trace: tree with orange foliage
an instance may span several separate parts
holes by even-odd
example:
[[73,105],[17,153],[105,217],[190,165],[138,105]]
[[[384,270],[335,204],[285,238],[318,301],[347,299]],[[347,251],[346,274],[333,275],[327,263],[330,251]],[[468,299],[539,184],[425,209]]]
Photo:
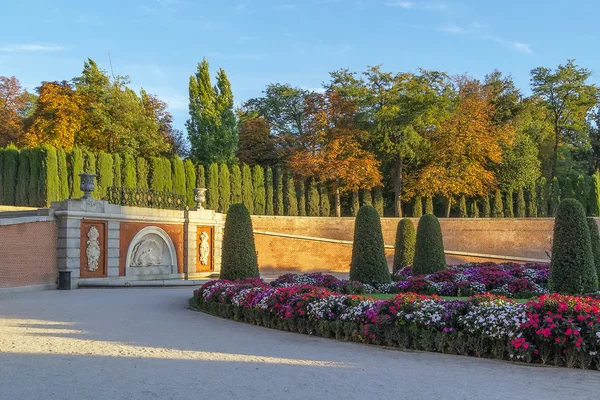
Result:
[[236,155],[241,163],[245,163],[249,165],[273,166],[277,164],[279,158],[276,145],[276,138],[271,133],[271,127],[266,118],[249,115],[240,115],[238,139],[238,148]]
[[424,196],[442,195],[448,199],[446,215],[449,216],[452,199],[457,196],[477,196],[484,195],[498,184],[492,168],[493,164],[502,162],[502,144],[512,144],[514,132],[510,125],[499,125],[494,123],[495,110],[490,101],[490,97],[479,81],[460,77],[456,79],[459,95],[454,112],[440,125],[440,129],[428,133],[425,137],[431,145],[427,164],[417,172],[409,186],[409,190]]
[[340,200],[341,192],[371,188],[381,184],[380,164],[372,153],[363,148],[361,141],[367,133],[355,127],[356,106],[351,102],[343,98],[335,91],[328,91],[325,95],[317,94],[306,99],[306,117],[303,132],[299,137],[300,149],[291,156],[290,166],[294,172],[303,177],[313,177],[321,181],[331,183],[335,199],[336,216],[341,216],[341,204]]
[[82,101],[81,97],[70,83],[66,81],[60,82],[43,82],[41,86],[37,88],[38,99],[36,108],[30,120],[30,124],[22,140],[23,144],[30,147],[46,144],[63,149],[68,152],[77,144],[77,136],[80,132],[85,118],[85,113],[82,107]]
[[20,139],[23,132],[23,122],[26,115],[31,106],[30,96],[28,92],[24,90],[20,83],[14,76],[10,77],[0,76],[0,148],[12,143],[17,143]]

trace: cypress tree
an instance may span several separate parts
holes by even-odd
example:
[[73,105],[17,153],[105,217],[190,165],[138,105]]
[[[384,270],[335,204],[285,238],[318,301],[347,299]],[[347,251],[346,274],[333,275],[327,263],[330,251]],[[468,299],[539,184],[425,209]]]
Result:
[[[39,147],[29,149],[30,178],[29,179],[29,190],[28,197],[29,205],[33,207],[40,207],[44,205],[44,200],[42,197],[42,189],[40,186],[40,177],[42,173],[42,149]],[[80,151],[80,163],[79,167],[83,169],[83,161],[82,154]]]
[[459,211],[458,209],[459,214],[459,218],[464,218],[468,217],[468,213],[467,208],[466,199],[464,195],[462,195],[459,200]]
[[373,201],[372,196],[371,189],[364,189],[360,192],[362,192],[362,205],[372,205]]
[[29,155],[29,149],[24,149],[20,151],[19,158],[17,180],[15,202],[16,206],[25,206],[29,205],[29,198],[28,194],[29,188],[30,168]]
[[320,197],[318,191],[316,182],[312,178],[309,182],[308,193],[308,209],[307,211],[309,216],[315,217],[320,215]]
[[114,154],[113,161],[113,179],[112,186],[119,187],[123,187],[123,178],[122,174],[123,162],[122,157],[118,154]]
[[174,156],[171,161],[173,182],[173,192],[177,194],[186,195],[186,186],[185,169],[183,161],[179,156]]
[[130,153],[126,153],[123,158],[122,181],[122,186],[126,188],[135,188],[137,184],[136,164],[134,158]]
[[505,194],[504,203],[504,216],[507,218],[514,218],[514,212],[513,203],[514,203],[512,190],[508,190]]
[[283,192],[284,194],[283,181],[283,174],[281,168],[277,167],[274,174],[275,176],[275,180],[274,189],[275,193],[274,202],[275,214],[281,216],[285,215],[285,210],[284,199]]
[[[105,199],[107,191],[107,188],[113,186],[114,178],[114,171],[116,171],[116,167],[113,171],[113,159],[110,154],[103,152],[99,152],[97,158],[97,176],[98,188],[97,192],[99,197],[96,199]],[[116,156],[120,159],[120,157]],[[119,170],[120,172],[120,165]]]
[[59,192],[58,163],[56,149],[50,145],[42,145],[42,164],[39,184],[42,189],[42,197],[45,208],[46,207],[50,206],[51,202],[59,200],[60,193]]
[[243,202],[242,193],[242,176],[241,171],[239,165],[236,164],[232,166],[231,175],[231,204],[239,204]]
[[525,218],[526,216],[526,205],[523,188],[519,187],[517,194],[516,207],[517,205],[517,217],[520,218]]
[[253,184],[254,192],[253,190],[254,206],[254,214],[259,215],[265,215],[266,199],[264,176],[264,172],[263,168],[259,165],[255,165],[253,168]]
[[565,177],[561,177],[561,179],[559,182],[559,186],[561,190],[561,201],[562,199],[571,198],[576,198],[574,187],[575,182],[572,182],[571,178],[568,176],[563,176]]
[[590,230],[583,207],[576,199],[564,199],[560,204],[557,210],[555,221],[549,280],[549,287],[551,291],[570,295],[580,295],[598,291],[598,283],[590,235]]
[[229,169],[226,163],[222,163],[219,167],[219,210],[223,213],[227,213],[231,204],[231,185]]
[[590,189],[589,191],[590,186],[583,175],[579,175],[575,184],[575,198],[581,203],[585,210],[587,210],[589,202],[588,201],[589,195]]
[[546,180],[543,176],[537,183],[538,188],[537,193],[538,191],[538,215],[541,217],[545,217],[549,216],[548,202],[550,195],[550,190]]
[[205,171],[204,167],[202,164],[198,164],[196,168],[196,180],[197,178],[196,187],[199,188],[206,188],[206,184]]
[[266,171],[265,186],[266,190],[265,197],[266,201],[265,212],[266,215],[274,215],[274,197],[273,176],[273,172],[271,167],[267,167]]
[[251,218],[249,212],[243,204],[232,204],[226,217],[223,239],[222,250],[222,264],[220,278],[233,281],[243,279],[259,277],[259,272],[255,245]]
[[470,217],[473,218],[479,218],[480,214],[479,212],[479,208],[477,199],[472,199],[470,203],[469,214]]
[[194,191],[193,189],[197,187],[196,185],[197,179],[194,165],[190,159],[186,159],[184,163],[184,167],[186,182],[186,203],[189,208],[196,208],[196,202],[194,196]]
[[433,204],[433,200],[431,196],[430,198],[429,196],[425,198],[425,213],[428,214],[433,214],[434,212]]
[[492,214],[491,209],[490,198],[488,194],[486,194],[482,199],[482,216],[483,218],[487,218],[491,217]]
[[495,218],[500,218],[504,217],[503,205],[502,194],[500,190],[501,189],[496,189],[494,196],[494,201],[492,211],[492,216]]
[[379,215],[374,207],[370,206],[362,206],[359,211],[355,222],[354,237],[352,249],[352,258],[349,276],[351,280],[373,285],[384,284],[391,282],[391,278],[384,250],[384,244]]
[[413,217],[415,218],[419,218],[423,215],[422,200],[421,196],[415,196],[413,200]]
[[597,277],[600,277],[600,236],[597,223],[594,218],[587,218],[587,220],[590,236],[591,245]]
[[218,211],[219,207],[219,169],[218,164],[213,162],[209,166],[208,170],[207,183],[207,208],[211,210]]
[[592,189],[590,194],[589,209],[589,215],[593,217],[600,217],[600,176],[598,172],[592,175]]
[[250,214],[254,214],[254,193],[252,181],[252,172],[250,168],[247,164],[243,164],[242,169],[242,184],[241,186],[242,200],[247,209]]
[[557,177],[554,177],[553,180],[551,189],[550,206],[550,210],[551,216],[556,216],[557,211],[561,200],[561,191]]
[[149,172],[148,165],[146,159],[138,156],[136,165],[137,179],[137,187],[141,189],[148,189],[149,187],[148,180],[148,176]]
[[69,173],[67,165],[67,158],[64,149],[58,147],[57,152],[58,167],[59,185],[59,200],[61,201],[69,198],[70,193],[69,182]]
[[394,257],[393,268],[394,273],[405,267],[413,264],[416,240],[416,232],[412,221],[406,218],[400,220],[397,226]]
[[414,276],[425,274],[429,274],[437,272],[446,268],[443,240],[440,225],[438,220],[433,214],[427,214],[420,218],[417,229],[415,251],[414,259],[412,268],[412,272]]
[[150,171],[151,175],[150,180],[150,189],[157,191],[165,191],[165,179],[163,165],[161,158],[157,157],[150,157]]
[[19,150],[12,144],[5,148],[4,155],[3,183],[4,189],[4,193],[3,204],[8,205],[15,205],[17,180],[19,157]]
[[297,194],[296,192],[294,180],[290,173],[286,171],[284,179],[284,184],[285,188],[284,195],[284,207],[285,215],[292,216],[297,216],[298,214]]
[[352,203],[351,204],[351,211],[353,216],[355,217],[359,214],[358,213],[360,207],[359,200],[359,196],[357,191],[353,191],[351,195],[352,196],[351,199]]
[[319,185],[320,201],[320,207],[321,213],[320,215],[324,217],[329,217],[331,212],[330,207],[329,195],[328,190],[323,183]]
[[300,179],[298,183],[297,189],[298,201],[298,215],[301,216],[305,216],[307,215],[306,206],[306,200],[305,187],[304,180]]
[[163,174],[165,178],[165,191],[168,192],[173,192],[174,185],[173,184],[172,166],[170,160],[166,158],[161,158],[162,162],[163,172]]
[[0,148],[0,204],[3,204],[3,200],[4,194],[3,196],[4,191],[3,186],[3,177],[4,171],[3,173],[4,167],[4,151],[6,151],[2,148]]
[[[374,196],[373,205],[381,217],[385,216],[384,215],[384,205],[383,192],[383,188],[380,186],[378,186],[374,188]],[[432,204],[432,208],[433,210],[433,206]]]
[[527,194],[527,216],[531,218],[537,217],[537,191],[535,182],[531,182],[528,187]]

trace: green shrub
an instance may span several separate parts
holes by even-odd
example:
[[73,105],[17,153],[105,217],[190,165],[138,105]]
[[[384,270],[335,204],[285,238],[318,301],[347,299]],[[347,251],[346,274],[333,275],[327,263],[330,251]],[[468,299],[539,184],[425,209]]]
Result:
[[[107,188],[113,186],[114,180],[114,172],[117,168],[113,169],[113,158],[111,155],[104,152],[99,152],[97,156],[97,179],[98,185],[97,189],[98,195],[97,199],[105,199],[107,192]],[[120,157],[116,156],[120,161]],[[118,184],[114,184],[114,186],[118,186]]]
[[119,187],[123,187],[123,178],[122,173],[123,161],[121,155],[117,154],[113,154],[113,181],[112,186]]
[[600,236],[599,232],[598,225],[593,217],[589,217],[591,218],[587,218],[587,221],[590,234],[590,238],[596,273],[597,278],[600,279]]
[[284,175],[284,209],[285,215],[290,216],[298,216],[298,210],[297,195],[296,191],[295,184],[293,177],[288,171]]
[[242,198],[242,202],[247,209],[250,214],[254,214],[254,192],[252,180],[252,172],[250,168],[247,164],[243,164],[242,169],[242,184],[241,188]]
[[434,215],[426,214],[419,220],[416,237],[415,254],[412,269],[413,275],[430,274],[442,270],[446,268],[443,240],[440,225],[438,220]]
[[273,172],[271,167],[267,167],[266,171],[265,186],[266,190],[265,191],[265,198],[266,202],[265,209],[265,215],[274,215],[274,201]]
[[507,218],[514,218],[514,212],[513,203],[514,203],[512,190],[508,190],[505,194],[504,203],[504,216]]
[[330,204],[329,195],[327,187],[323,184],[319,184],[320,206],[320,215],[326,217],[330,216],[331,209]]
[[41,149],[42,160],[42,164],[39,183],[42,193],[41,199],[43,200],[43,207],[49,207],[51,203],[59,200],[60,193],[59,192],[58,163],[56,149],[50,145],[43,145]]
[[58,167],[59,185],[59,200],[61,201],[69,198],[70,194],[69,181],[68,177],[69,173],[67,165],[67,158],[64,149],[58,147],[57,152]]
[[29,149],[24,149],[20,151],[19,157],[16,190],[15,205],[20,206],[29,206],[29,198],[28,194],[29,190],[30,166],[29,157]]
[[177,194],[186,195],[186,186],[185,169],[183,161],[179,156],[174,156],[171,160],[172,171],[173,183],[173,192]]
[[413,200],[413,217],[416,218],[420,218],[423,214],[422,200],[421,196],[415,196]]
[[492,214],[491,209],[490,198],[488,194],[486,194],[486,195],[482,197],[482,211],[481,215],[483,218],[487,218],[491,217]]
[[305,187],[304,180],[300,179],[298,182],[297,190],[298,200],[298,215],[301,216],[305,216],[307,215],[306,206],[306,200]]
[[352,216],[356,217],[360,208],[359,200],[359,196],[357,191],[353,191],[351,195],[351,210]]
[[123,158],[122,181],[122,186],[126,188],[135,188],[137,184],[136,164],[133,155],[126,153]]
[[479,211],[478,200],[476,199],[472,199],[470,203],[469,212],[469,217],[474,218],[479,218],[480,214]]
[[17,177],[18,173],[19,153],[18,149],[14,145],[10,145],[5,148],[4,155],[3,182],[4,191],[3,204],[8,205],[15,205],[16,193]]
[[371,189],[364,189],[360,192],[362,192],[362,205],[373,205],[373,202]]
[[553,180],[551,187],[550,208],[550,212],[551,216],[556,216],[559,204],[560,204],[561,198],[561,190],[557,177],[554,177]]
[[236,164],[232,166],[231,175],[231,204],[238,204],[243,202],[242,191],[242,175],[240,167]]
[[318,191],[316,182],[312,178],[309,183],[308,192],[308,215],[313,217],[320,216],[320,197]]
[[432,197],[429,196],[425,198],[425,213],[428,214],[433,214],[434,212],[433,201]]
[[[380,186],[378,186],[374,188],[374,196],[373,205],[376,209],[380,216],[383,217],[384,215],[384,205],[383,192],[383,188]],[[432,212],[433,210],[433,203],[431,203]]]
[[533,218],[537,217],[537,191],[535,182],[533,182],[528,186],[527,193],[527,216],[531,218]]
[[395,272],[402,268],[413,264],[414,254],[415,254],[416,232],[413,224],[411,220],[404,218],[398,224],[396,234],[394,259],[393,266],[393,272]]
[[206,184],[205,171],[204,167],[202,164],[198,164],[196,168],[196,180],[197,178],[196,187],[199,188],[206,188]]
[[550,196],[549,188],[546,180],[543,176],[537,183],[538,203],[538,215],[541,217],[545,217],[549,216],[548,204],[548,200]]
[[516,213],[518,218],[525,218],[526,216],[526,204],[525,199],[524,192],[522,187],[519,187],[517,194],[516,204],[517,208],[517,213]]
[[[34,207],[41,207],[44,203],[42,196],[42,190],[40,186],[40,178],[42,166],[42,153],[41,148],[38,147],[29,149],[30,178],[29,179],[29,189],[28,198],[29,206]],[[80,159],[82,168],[83,165],[83,159]]]
[[598,291],[598,279],[596,273],[593,251],[590,236],[590,229],[586,219],[585,212],[582,205],[576,199],[564,199],[559,205],[555,220],[551,262],[550,266],[549,285],[551,291],[571,295],[579,295]]
[[196,208],[196,202],[194,196],[194,188],[196,188],[197,179],[194,165],[190,159],[186,159],[184,163],[184,167],[186,182],[186,203],[189,208]]
[[590,198],[588,203],[589,207],[589,215],[595,217],[600,217],[600,176],[598,172],[592,175],[592,189],[590,193]]
[[352,259],[350,269],[349,279],[372,285],[377,284],[383,284],[391,282],[391,278],[385,255],[384,244],[379,215],[374,207],[370,206],[362,206],[359,211],[355,221],[354,238],[352,250]]
[[502,194],[500,190],[501,189],[496,189],[494,196],[494,200],[492,212],[492,216],[495,218],[500,218],[504,217],[503,205]]
[[243,204],[232,204],[226,217],[222,248],[222,264],[220,278],[228,280],[235,280],[255,277],[259,277],[258,265],[253,233],[252,223],[249,212]]
[[138,157],[136,162],[137,182],[137,187],[141,189],[149,189],[148,178],[149,172],[148,165],[146,159],[142,158],[143,157]]
[[219,209],[219,169],[218,164],[213,162],[209,166],[208,170],[207,183],[207,208],[211,210],[218,211]]
[[280,167],[276,167],[274,175],[275,179],[274,188],[275,195],[274,200],[274,204],[275,214],[281,216],[285,215],[284,193],[283,180],[283,172]]
[[253,174],[252,178],[253,184],[254,214],[259,215],[265,215],[266,199],[264,177],[264,172],[263,168],[259,165],[255,165],[253,168]]
[[459,200],[458,217],[460,218],[464,218],[468,217],[467,205],[466,198],[463,194],[462,196],[460,196]]

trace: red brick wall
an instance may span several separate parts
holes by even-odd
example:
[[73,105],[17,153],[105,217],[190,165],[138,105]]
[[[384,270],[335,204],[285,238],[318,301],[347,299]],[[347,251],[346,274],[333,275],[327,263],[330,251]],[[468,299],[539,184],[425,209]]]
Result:
[[0,226],[0,288],[55,284],[57,276],[56,258],[57,236],[57,229],[55,220],[46,222],[37,222]]

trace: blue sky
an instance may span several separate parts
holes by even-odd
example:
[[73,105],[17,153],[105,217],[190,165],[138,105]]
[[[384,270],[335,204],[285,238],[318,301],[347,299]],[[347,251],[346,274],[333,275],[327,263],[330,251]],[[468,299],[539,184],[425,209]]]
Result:
[[187,88],[189,76],[195,71],[197,62],[206,57],[212,69],[223,68],[230,77],[237,105],[249,98],[259,96],[269,82],[287,83],[309,89],[318,88],[332,70],[347,67],[361,72],[368,65],[382,64],[385,71],[414,71],[420,67],[447,71],[452,74],[467,73],[479,79],[496,68],[514,77],[519,87],[528,91],[530,70],[538,66],[553,67],[574,57],[578,64],[594,71],[593,81],[600,83],[600,28],[596,20],[600,14],[600,2],[592,0],[439,0],[290,0],[276,1],[254,0],[106,0],[102,1],[42,0],[17,1],[0,0],[0,75],[15,75],[28,89],[34,89],[43,80],[67,80],[80,73],[85,59],[91,57],[108,71],[110,52],[114,74],[129,74],[133,89],[143,88],[168,102],[178,128],[183,129],[187,114]]

